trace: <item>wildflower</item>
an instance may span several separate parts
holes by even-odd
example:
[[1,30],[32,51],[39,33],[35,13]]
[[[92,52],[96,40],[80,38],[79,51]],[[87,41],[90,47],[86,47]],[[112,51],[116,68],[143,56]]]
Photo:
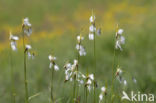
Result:
[[68,63],[64,65],[64,68],[67,69],[71,68],[72,65],[69,63]]
[[31,45],[26,44],[25,47],[25,52],[27,53],[28,57],[29,60],[31,58],[34,59],[35,53],[30,50],[32,49]]
[[125,39],[123,35],[122,37],[123,29],[119,29],[118,31],[117,29],[116,36],[116,42],[115,47],[116,49],[120,49],[122,51],[123,50],[121,46],[121,44],[125,44]]
[[100,27],[97,31],[97,35],[100,36],[101,34],[101,29]]
[[89,77],[91,80],[94,80],[94,75],[92,74],[90,74]]
[[82,45],[79,51],[79,55],[81,56],[85,56],[86,54],[86,53],[85,49]]
[[94,35],[96,31],[95,20],[96,16],[95,18],[95,15],[92,15],[89,20],[90,20],[90,24],[91,24],[89,27],[89,37],[88,35],[89,39],[90,40],[94,40]]
[[[101,93],[99,96],[99,101],[101,101],[103,100],[103,95]],[[101,102],[99,102],[99,103],[100,103]]]
[[90,23],[94,23],[96,18],[95,16],[91,16],[89,19]]
[[59,69],[58,65],[54,65],[54,70],[56,71],[60,70]]
[[32,33],[32,28],[30,22],[29,24],[29,20],[26,16],[26,18],[24,18],[22,28],[24,33],[28,36],[30,36]]
[[79,44],[83,39],[84,41],[84,36],[83,38],[80,34],[78,37],[77,35],[77,40]]
[[118,66],[116,73],[116,75],[115,75],[119,81],[121,84],[123,80],[122,76],[122,72],[123,72]]
[[77,66],[78,64],[78,60],[75,59],[74,61],[74,65]]
[[101,87],[101,92],[99,96],[99,103],[101,103],[102,99],[103,101],[103,96],[107,94],[106,91],[106,89],[103,85],[103,87]]
[[56,57],[49,55],[48,57],[50,61],[55,61],[56,59]]
[[80,34],[79,36],[77,36],[78,45],[77,43],[76,48],[78,51],[80,56],[85,56],[86,54],[85,48],[81,45],[81,41],[84,40],[84,36],[83,38]]
[[88,79],[87,84],[90,85],[91,85],[92,82],[91,79]]
[[119,68],[117,68],[116,75],[117,76],[121,76],[122,72],[123,71]]
[[85,80],[86,78],[86,84],[85,85],[90,93],[91,88],[93,88],[92,85],[94,82],[94,75],[92,74],[88,74],[90,75],[86,76]]
[[79,79],[81,76],[79,72],[78,73],[76,69],[78,65],[78,61],[75,59],[73,63],[74,64],[69,63],[65,64],[64,69],[65,67],[65,82],[70,80],[71,82],[76,74],[77,72],[78,74],[78,76],[77,81],[81,82],[81,83],[83,82]]
[[11,42],[10,43],[12,50],[15,51],[17,50],[17,46],[16,41],[20,39],[16,36],[13,36],[11,32],[10,33],[10,37],[9,38]]
[[125,80],[124,79],[123,83],[126,87],[127,84],[127,81]]
[[96,27],[92,24],[89,28],[90,33],[91,32],[95,32],[96,31]]
[[77,75],[76,81],[78,82],[79,86],[83,84],[84,84],[84,79],[87,77],[85,75],[78,71],[76,70],[78,69],[76,69],[78,65],[78,61],[75,59],[73,62],[73,64],[69,63],[67,63],[64,65],[65,71],[65,82],[69,81],[73,81],[71,80],[75,79],[75,75]]
[[93,33],[89,33],[89,40],[94,40],[94,34]]
[[89,40],[94,40],[94,34],[96,30],[96,29],[95,25],[91,24],[91,26],[89,28]]
[[48,56],[48,57],[50,61],[49,68],[51,69],[52,68],[56,71],[60,70],[59,69],[58,65],[55,63],[56,57],[55,57],[51,55]]
[[26,44],[26,49],[28,50],[32,49],[31,45]]
[[119,29],[118,32],[118,34],[122,35],[122,34],[124,30],[123,29]]
[[15,41],[19,40],[20,39],[16,36],[13,36],[11,32],[10,31],[10,35],[9,39]]
[[68,80],[72,81],[74,79],[72,79],[75,73],[76,64],[76,60],[75,59],[73,64],[69,63],[68,63],[64,65],[65,71],[65,82],[70,81]]

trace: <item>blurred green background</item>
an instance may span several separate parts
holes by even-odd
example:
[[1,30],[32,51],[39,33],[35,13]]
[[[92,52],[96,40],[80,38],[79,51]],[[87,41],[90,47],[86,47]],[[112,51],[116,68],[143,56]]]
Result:
[[[10,93],[11,89],[10,64],[9,43],[9,32],[12,31],[12,33],[21,37],[21,29],[22,19],[25,17],[29,17],[31,23],[33,28],[33,32],[28,42],[28,43],[32,44],[33,49],[37,54],[34,60],[28,60],[28,64],[29,96],[40,93],[40,95],[32,99],[29,103],[49,103],[50,91],[49,92],[50,80],[50,76],[48,55],[53,52],[57,59],[57,63],[61,70],[55,73],[54,95],[55,99],[59,100],[58,103],[66,103],[71,102],[72,91],[71,87],[73,83],[64,83],[64,72],[63,65],[68,61],[72,62],[76,57],[76,52],[75,48],[76,42],[76,36],[81,32],[85,39],[83,42],[88,54],[80,59],[80,71],[86,74],[86,68],[88,68],[90,73],[92,73],[94,68],[93,58],[93,43],[88,40],[88,36],[89,18],[93,9],[96,16],[96,24],[97,28],[101,27],[102,31],[102,34],[96,38],[97,64],[97,78],[99,86],[98,90],[98,94],[101,86],[106,85],[110,88],[111,84],[113,57],[114,39],[116,24],[118,23],[120,28],[124,29],[124,35],[126,38],[126,43],[124,46],[124,51],[120,55],[119,59],[121,68],[125,71],[125,77],[128,83],[126,89],[127,92],[138,90],[142,93],[151,93],[156,94],[156,19],[156,0],[83,0],[0,0],[0,103],[11,103],[11,97]],[[23,62],[22,41],[18,40],[18,51],[12,53],[15,84],[17,95],[16,97],[17,103],[24,103],[24,89]],[[117,82],[115,82],[115,87],[124,90],[123,86]],[[132,83],[132,77],[136,77],[137,84]],[[83,87],[81,87],[81,97],[83,100]],[[89,101],[91,103],[93,94],[90,94]],[[120,96],[123,91],[118,91]]]

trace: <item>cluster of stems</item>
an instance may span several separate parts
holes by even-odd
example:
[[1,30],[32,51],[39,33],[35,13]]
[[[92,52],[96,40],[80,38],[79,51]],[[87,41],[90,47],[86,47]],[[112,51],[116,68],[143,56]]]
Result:
[[[79,85],[77,80],[78,80],[78,72],[79,72],[79,62],[80,62],[80,55],[79,52],[77,52],[77,61],[78,61],[78,64],[76,65],[76,74],[74,74],[74,86],[73,86],[74,88],[73,88],[73,99],[74,99],[74,102],[79,103],[81,101],[79,100]],[[78,42],[79,48],[81,44],[81,35],[80,35],[80,41]],[[79,50],[78,51],[79,51]]]
[[[112,81],[111,94],[112,95],[110,99],[112,103],[114,102],[114,95],[115,97],[114,90],[114,84],[115,76],[116,64],[115,64],[117,56],[116,58],[116,51],[115,46],[114,46],[114,50],[112,51],[114,51],[113,58],[112,71]],[[114,44],[115,45],[117,37],[116,39],[116,36],[118,34],[116,34],[115,34],[113,38],[114,38]],[[119,31],[118,30],[118,25],[117,23],[116,29],[116,33]],[[117,60],[117,65],[119,65],[119,60]],[[119,57],[118,56],[118,58],[119,58]]]

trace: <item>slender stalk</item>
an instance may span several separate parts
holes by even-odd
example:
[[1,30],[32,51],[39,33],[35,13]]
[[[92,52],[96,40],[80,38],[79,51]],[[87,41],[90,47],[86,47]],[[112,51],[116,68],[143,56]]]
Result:
[[24,32],[23,35],[23,42],[24,56],[24,75],[25,89],[25,103],[29,103],[28,98],[28,85],[27,76],[27,72],[26,59],[26,52],[27,54],[26,50],[25,45]]
[[107,103],[106,100],[106,94],[105,96],[104,100],[105,98],[105,103]]
[[[79,66],[80,59],[79,61],[80,57],[79,52],[77,53],[77,57],[78,63],[76,69],[77,73],[76,71],[76,81],[78,78]],[[79,90],[78,81],[76,84],[76,99],[79,95]],[[79,45],[80,45],[80,44],[79,43]],[[79,102],[79,101],[78,100],[78,102]]]
[[86,86],[86,102],[85,103],[89,102],[88,101],[88,91]]
[[[112,84],[111,93],[113,97],[114,93],[114,85],[115,75],[114,77],[115,73],[115,65],[116,67],[115,63],[116,57],[116,52],[115,47],[113,44],[114,48],[113,60],[112,67]],[[113,38],[114,38],[114,43],[115,45],[116,39],[115,34]],[[113,98],[115,97],[111,98],[111,102],[113,103]],[[118,30],[118,24],[117,26],[117,30]],[[118,31],[116,31],[116,32],[117,32]]]
[[[94,78],[95,76],[94,83],[94,103],[96,103],[96,38],[95,31],[93,32],[94,36],[94,48],[93,46],[94,52]],[[92,9],[92,15],[94,18],[94,14]],[[95,25],[95,20],[93,23],[94,27]]]
[[86,88],[84,84],[84,103],[86,103]]
[[12,55],[11,46],[10,49],[10,64],[11,72],[11,76],[12,88],[11,93],[12,99],[12,103],[16,103],[16,98],[15,100],[16,95],[15,90],[14,77],[13,64]]
[[76,87],[76,75],[74,75],[74,79],[73,90],[73,103],[75,103],[75,99]]
[[113,95],[114,87],[114,80],[115,68],[115,63],[116,51],[114,46],[114,53],[113,58],[112,71],[112,93]]
[[54,103],[53,90],[53,81],[54,75],[53,77],[54,73],[54,68],[52,68],[51,71],[51,103]]
[[[87,103],[88,95],[87,84],[85,87],[85,103]],[[87,74],[87,78],[88,77],[89,72],[88,74],[88,67],[86,70]],[[86,78],[86,83],[87,81],[87,80]]]
[[96,103],[96,44],[95,31],[94,33],[94,71],[95,69],[94,74],[95,78],[94,83],[94,103]]

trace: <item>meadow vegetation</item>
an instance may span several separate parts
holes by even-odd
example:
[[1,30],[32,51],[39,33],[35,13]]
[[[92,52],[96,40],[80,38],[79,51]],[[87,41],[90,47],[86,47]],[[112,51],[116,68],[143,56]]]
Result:
[[[113,94],[115,94],[114,103],[130,103],[127,101],[121,101],[122,91],[125,90],[128,94],[131,91],[139,91],[143,93],[151,93],[156,94],[156,53],[156,34],[156,22],[155,18],[156,2],[155,0],[136,0],[138,1],[130,0],[87,0],[68,0],[65,2],[61,0],[29,0],[25,1],[19,0],[0,0],[0,103],[11,103],[11,92],[12,88],[11,75],[11,62],[12,64],[13,73],[16,95],[16,103],[24,103],[25,95],[23,60],[23,56],[22,25],[22,20],[27,16],[32,26],[32,34],[29,39],[25,39],[27,43],[31,45],[36,58],[27,60],[27,68],[28,90],[29,96],[37,95],[28,102],[33,103],[49,103],[50,100],[51,74],[49,67],[50,62],[48,58],[50,54],[57,57],[56,62],[59,67],[59,71],[53,73],[53,96],[58,103],[73,103],[73,82],[64,83],[65,77],[65,71],[64,66],[67,62],[73,63],[73,59],[77,59],[78,52],[75,47],[77,43],[77,36],[81,34],[84,38],[81,44],[85,47],[86,55],[79,58],[78,69],[84,74],[91,74],[95,72],[95,62],[93,41],[89,41],[88,37],[90,24],[89,19],[92,14],[92,10],[94,11],[96,18],[96,27],[101,29],[101,35],[96,37],[96,78],[98,86],[96,90],[96,103],[99,103],[99,95],[101,92],[101,86],[106,86],[108,95],[103,100],[104,103],[106,98],[107,103],[113,98],[111,94],[112,92],[112,66],[114,69],[114,77],[118,66],[122,69],[124,78],[127,82],[126,87],[116,79],[113,81],[114,86],[114,90]],[[115,44],[114,37],[116,33],[116,26],[117,24],[124,30],[123,34],[125,38],[125,43],[123,47],[123,51],[117,50],[115,61],[114,58],[114,48]],[[15,35],[16,35],[20,38],[17,42],[17,51],[10,54],[10,40],[9,42],[10,31]],[[87,103],[93,103],[94,96],[94,92],[92,89],[88,96]],[[79,94],[82,102],[84,99],[84,86],[79,86]],[[134,84],[134,78],[138,81]],[[13,60],[10,62],[10,57]]]

